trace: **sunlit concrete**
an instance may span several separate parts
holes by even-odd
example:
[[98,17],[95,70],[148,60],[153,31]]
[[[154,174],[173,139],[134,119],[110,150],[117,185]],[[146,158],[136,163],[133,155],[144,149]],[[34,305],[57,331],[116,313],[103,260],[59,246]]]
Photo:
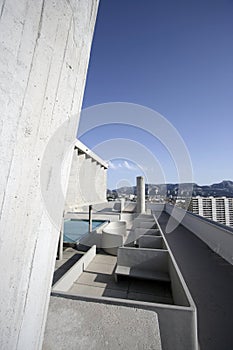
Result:
[[78,211],[84,205],[92,205],[98,203],[102,203],[106,201],[107,183],[107,171],[108,165],[97,155],[89,149],[82,143],[78,139],[74,146],[71,168],[69,179],[67,192],[66,199],[66,205],[65,207],[66,211]]
[[[98,0],[61,1],[55,0],[38,0],[34,1],[22,0],[0,0],[0,31],[1,35],[0,52],[0,74],[1,78],[0,95],[1,142],[0,213],[0,229],[1,233],[0,252],[1,278],[0,291],[0,307],[1,311],[0,326],[0,348],[5,350],[22,349],[40,349],[42,343],[54,266],[64,203],[62,188],[65,194],[70,165],[70,153],[66,153],[70,142],[74,140],[76,135],[83,96],[92,39],[98,6]],[[59,182],[60,169],[55,167],[61,164],[66,155],[68,160],[63,177]],[[54,221],[50,214],[51,210],[56,214]]]
[[103,304],[89,301],[88,302],[72,299],[66,299],[59,297],[51,297],[45,336],[45,340],[43,346],[43,350],[52,350],[75,349],[88,350],[92,349],[99,350],[111,350],[122,349],[126,350],[139,349],[145,349],[162,350],[161,344],[158,318],[155,312],[145,310],[141,310],[118,305]]

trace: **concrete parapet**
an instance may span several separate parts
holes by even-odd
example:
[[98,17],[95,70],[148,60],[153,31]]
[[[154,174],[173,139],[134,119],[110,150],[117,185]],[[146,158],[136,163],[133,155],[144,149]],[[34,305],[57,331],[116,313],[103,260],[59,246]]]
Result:
[[83,272],[88,266],[96,255],[96,246],[94,245],[72,266],[73,267],[68,270],[68,272],[63,275],[53,287],[52,290],[55,292],[67,292],[70,288],[74,282],[74,281],[78,279]]
[[179,220],[180,215],[184,216],[181,223],[184,226],[192,232],[199,238],[209,246],[214,252],[218,254],[226,260],[231,264],[233,264],[233,231],[232,229],[197,215],[189,212],[185,212],[185,210],[171,205],[166,204],[165,211],[170,215],[176,220]]
[[75,349],[88,350],[93,349],[97,350],[130,349],[147,349],[162,350],[158,317],[155,311],[132,308],[121,305],[112,305],[109,303],[102,304],[98,300],[90,302],[85,301],[52,296],[50,302],[48,318],[47,322],[43,349]]

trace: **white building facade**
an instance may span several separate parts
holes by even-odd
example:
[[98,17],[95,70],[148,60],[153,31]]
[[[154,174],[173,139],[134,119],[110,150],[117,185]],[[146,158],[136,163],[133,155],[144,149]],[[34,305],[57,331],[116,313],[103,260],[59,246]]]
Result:
[[191,208],[190,208],[193,213],[204,217],[211,220],[215,221],[227,226],[233,227],[233,198],[221,197],[206,197],[196,196],[198,197],[193,197],[191,201]]

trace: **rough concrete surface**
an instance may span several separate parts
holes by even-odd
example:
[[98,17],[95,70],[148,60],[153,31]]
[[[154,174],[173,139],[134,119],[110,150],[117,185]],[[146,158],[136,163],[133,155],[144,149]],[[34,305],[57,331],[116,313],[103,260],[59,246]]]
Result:
[[161,350],[161,345],[159,327],[157,315],[155,312],[120,306],[74,300],[57,297],[51,297],[43,347],[43,350],[61,350],[65,349],[96,350],[102,350],[106,349],[111,350],[119,349],[130,350],[134,349]]
[[[1,312],[0,323],[0,349],[8,350],[17,349],[37,350],[41,347],[52,278],[64,205],[64,196],[61,191],[66,192],[70,163],[70,144],[75,140],[79,119],[94,28],[98,5],[98,0],[0,0],[0,129],[1,134],[0,151],[1,155],[0,162],[1,173],[0,182],[0,229],[1,233],[0,252],[0,280],[0,308]],[[58,179],[63,163],[64,165],[61,181]]]

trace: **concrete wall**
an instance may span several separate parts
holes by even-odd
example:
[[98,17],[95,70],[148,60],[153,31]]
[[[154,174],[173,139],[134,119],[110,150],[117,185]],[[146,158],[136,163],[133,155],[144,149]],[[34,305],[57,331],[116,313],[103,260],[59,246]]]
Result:
[[[199,349],[198,340],[197,314],[196,307],[181,273],[162,230],[156,217],[156,209],[154,213],[155,220],[160,231],[165,246],[169,254],[168,266],[170,278],[173,298],[176,305],[175,307],[165,307],[155,308],[159,316],[159,320],[161,327],[161,336],[164,349],[190,349],[197,350]],[[173,330],[172,335],[169,330],[169,329]]]
[[117,269],[119,265],[127,267],[130,269],[129,274],[133,273],[133,269],[138,270],[142,278],[146,273],[151,272],[153,273],[158,271],[162,273],[168,273],[168,260],[169,258],[167,250],[158,249],[146,248],[123,247],[118,247],[117,264]]
[[111,222],[105,226],[102,232],[102,247],[104,250],[106,252],[113,255],[117,255],[118,247],[122,246],[124,243],[126,238],[126,222],[124,221],[119,221],[117,222]]
[[53,287],[52,289],[54,292],[58,291],[63,292],[67,292],[71,287],[74,282],[75,281],[80,277],[83,272],[88,266],[94,258],[96,255],[96,247],[94,244],[73,266],[63,275]]
[[[230,263],[233,264],[233,249],[232,251],[233,243],[233,231],[224,226],[210,221],[192,213],[186,212],[186,213],[181,223],[203,241],[214,251],[221,256]],[[174,219],[178,219],[184,211],[183,209],[166,204],[166,212],[174,217]]]
[[[1,35],[0,48],[0,93],[1,143],[0,147],[1,159],[0,197],[1,213],[0,230],[1,234],[0,251],[1,278],[0,293],[1,297],[0,344],[0,349],[40,349],[42,341],[59,234],[59,225],[64,207],[64,200],[56,190],[48,197],[54,205],[58,222],[56,227],[51,221],[41,195],[40,172],[45,150],[52,136],[61,128],[62,132],[56,143],[59,147],[51,150],[50,158],[44,180],[49,194],[53,188],[55,175],[55,161],[62,162],[67,143],[75,138],[78,122],[78,117],[81,107],[92,39],[98,5],[98,0],[65,1],[61,0],[0,0],[0,31]],[[68,120],[66,127],[61,126]]]
[[162,249],[166,249],[166,247],[164,243],[163,239],[161,236],[149,235],[143,235],[139,237],[138,242],[139,248],[145,248]]
[[84,145],[78,140],[73,151],[73,156],[69,180],[67,193],[66,200],[66,211],[78,211],[82,206],[105,202],[106,202],[107,182],[107,164],[103,161],[96,155],[92,152]]

